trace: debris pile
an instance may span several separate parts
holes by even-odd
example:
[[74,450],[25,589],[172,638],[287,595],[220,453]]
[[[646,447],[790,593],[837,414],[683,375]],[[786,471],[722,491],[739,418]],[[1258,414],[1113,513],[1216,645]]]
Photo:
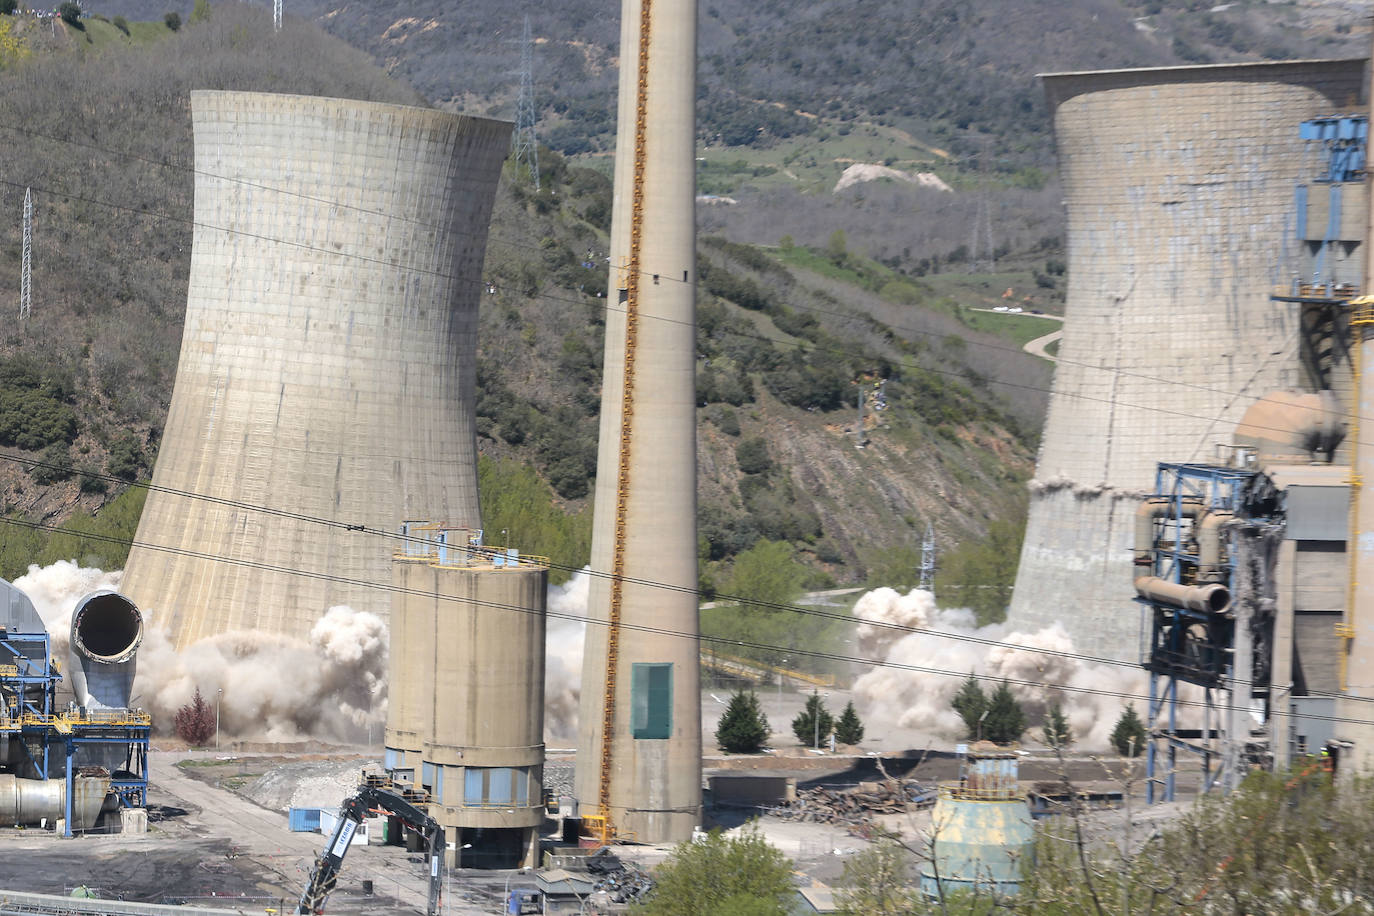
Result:
[[649,892],[654,885],[652,879],[632,863],[626,863],[603,847],[586,859],[587,873],[597,881],[593,893],[604,894],[611,903],[631,903],[637,901]]
[[936,792],[934,786],[925,786],[913,780],[889,779],[879,782],[862,782],[850,789],[836,789],[821,787],[798,790],[796,799],[773,810],[773,814],[783,819],[846,826],[859,826],[871,819],[874,815],[906,813],[930,806],[935,802]]

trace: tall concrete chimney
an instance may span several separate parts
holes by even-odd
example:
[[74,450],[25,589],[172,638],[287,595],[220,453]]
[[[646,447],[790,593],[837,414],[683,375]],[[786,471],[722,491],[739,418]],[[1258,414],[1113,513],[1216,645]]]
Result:
[[576,788],[584,814],[604,813],[616,831],[649,843],[686,841],[701,818],[701,735],[696,547],[694,136],[696,4],[693,0],[623,0],[618,128],[600,443],[591,563],[593,570],[582,682]]
[[391,555],[387,542],[359,527],[393,532],[402,519],[435,514],[452,524],[480,528],[475,459],[474,401],[476,312],[489,217],[500,169],[509,146],[510,124],[424,109],[302,96],[210,91],[191,94],[195,139],[195,226],[182,350],[161,451],[122,587],[156,625],[169,625],[178,646],[227,630],[256,629],[305,637],[319,616],[336,603],[388,615]]

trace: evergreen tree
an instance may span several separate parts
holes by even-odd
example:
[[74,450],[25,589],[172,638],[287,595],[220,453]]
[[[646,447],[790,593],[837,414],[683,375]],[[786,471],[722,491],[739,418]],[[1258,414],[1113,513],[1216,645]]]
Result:
[[1056,701],[1047,711],[1045,720],[1042,727],[1042,736],[1046,745],[1054,749],[1064,749],[1074,741],[1072,730],[1062,710],[1061,704]]
[[864,733],[864,727],[855,710],[851,700],[846,706],[834,729],[837,742],[847,745],[857,745],[862,741]]
[[727,708],[719,723],[715,734],[719,747],[727,753],[756,753],[762,749],[769,735],[769,726],[756,695],[751,691],[740,690],[733,695]]
[[999,744],[1008,744],[1019,740],[1026,727],[1026,718],[1024,712],[1012,693],[1008,682],[1004,680],[993,693],[989,700],[982,734],[989,740]]
[[988,700],[977,679],[971,674],[951,702],[952,707],[959,714],[966,726],[968,738],[977,738],[983,714],[988,710]]
[[204,700],[197,686],[191,703],[178,710],[174,716],[173,725],[176,734],[192,746],[204,746],[214,733],[217,726],[215,712]]
[[812,696],[808,698],[804,709],[792,720],[792,729],[799,742],[806,746],[817,745],[827,739],[834,728],[834,717],[826,710],[823,702],[819,695],[813,692]]
[[1110,740],[1113,746],[1122,756],[1135,757],[1141,755],[1147,739],[1147,732],[1132,703],[1123,711],[1110,736]]

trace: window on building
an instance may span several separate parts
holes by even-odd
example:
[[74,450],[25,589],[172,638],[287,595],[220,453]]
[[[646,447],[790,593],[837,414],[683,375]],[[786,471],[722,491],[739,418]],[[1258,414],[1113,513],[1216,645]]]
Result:
[[672,732],[672,663],[635,663],[632,667],[631,697],[632,733],[635,739],[668,739]]

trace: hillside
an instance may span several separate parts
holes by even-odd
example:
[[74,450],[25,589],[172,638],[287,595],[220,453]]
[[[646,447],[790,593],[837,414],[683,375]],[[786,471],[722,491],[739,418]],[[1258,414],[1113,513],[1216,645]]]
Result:
[[[25,36],[30,54],[0,72],[0,125],[14,150],[0,189],[0,209],[18,215],[26,187],[35,200],[34,315],[0,336],[0,488],[7,514],[30,524],[93,527],[83,513],[120,520],[126,538],[137,506],[109,506],[127,478],[146,477],[155,460],[179,346],[191,230],[192,173],[188,94],[192,87],[304,92],[416,103],[416,93],[373,68],[354,50],[299,20],[274,37],[264,9],[226,4],[176,32],[136,22],[131,36],[95,18],[80,31],[46,21]],[[1048,370],[1002,329],[981,330],[934,279],[909,278],[832,238],[825,247],[756,248],[707,234],[700,247],[701,530],[705,585],[726,583],[734,558],[765,540],[783,540],[800,552],[810,584],[857,581],[917,544],[929,521],[949,544],[980,536],[992,520],[1020,515]],[[513,167],[500,187],[484,275],[478,406],[486,522],[526,548],[575,567],[585,561],[588,494],[594,473],[610,186],[603,173],[545,151],[541,192]],[[22,527],[9,526],[0,558],[8,575],[57,549],[117,565],[119,553],[95,541],[44,548]],[[0,229],[0,289],[18,289],[19,228],[17,219]],[[866,449],[856,449],[853,426],[860,391],[868,403]]]

